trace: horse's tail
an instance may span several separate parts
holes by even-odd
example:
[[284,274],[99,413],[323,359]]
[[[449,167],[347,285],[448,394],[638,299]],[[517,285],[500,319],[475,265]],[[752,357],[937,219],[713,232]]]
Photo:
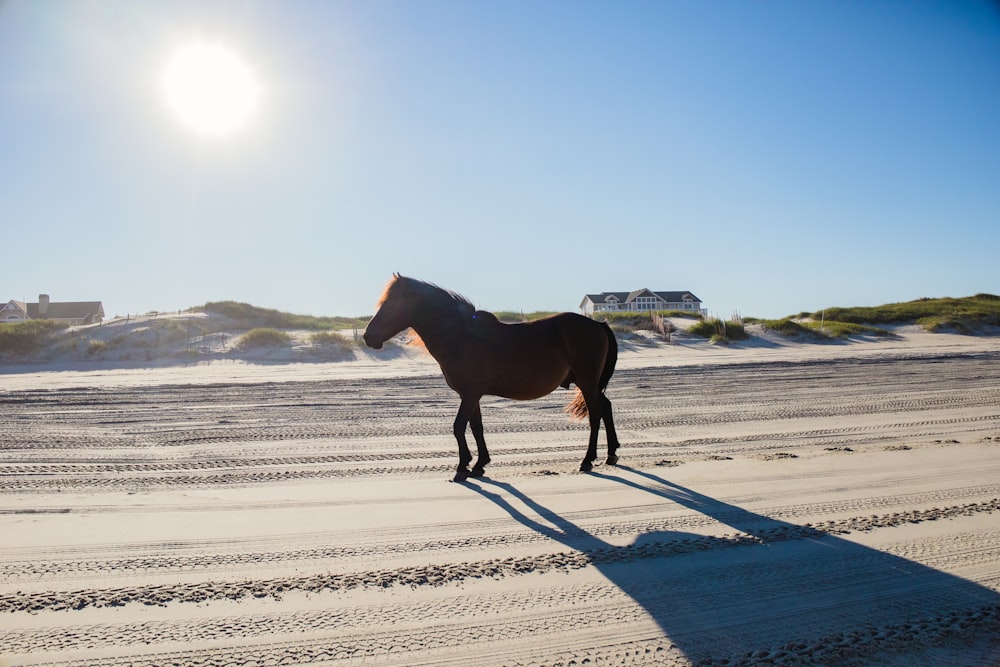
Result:
[[[611,328],[606,322],[602,322],[608,341],[608,347],[604,365],[599,382],[599,389],[602,393],[609,383],[615,369],[618,355],[618,347],[617,340]],[[578,386],[573,400],[566,406],[565,411],[572,418],[581,420],[588,417],[589,412],[582,392]]]

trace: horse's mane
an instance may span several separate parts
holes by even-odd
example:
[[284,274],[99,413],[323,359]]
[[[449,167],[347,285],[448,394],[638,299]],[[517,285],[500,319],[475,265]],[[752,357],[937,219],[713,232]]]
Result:
[[470,300],[458,293],[438,286],[432,283],[396,274],[393,278],[388,282],[375,307],[381,307],[395,291],[401,290],[413,295],[418,295],[428,301],[431,307],[448,306],[456,306],[463,311],[475,312],[475,307]]
[[[427,306],[434,309],[455,309],[462,313],[472,314],[477,310],[470,300],[458,293],[438,286],[432,283],[415,279],[398,274],[394,274],[384,289],[377,303],[376,308],[380,308],[386,301],[398,291],[402,292],[401,296],[410,295],[422,298]],[[407,344],[412,347],[427,349],[422,338],[415,331],[411,331],[411,335]]]

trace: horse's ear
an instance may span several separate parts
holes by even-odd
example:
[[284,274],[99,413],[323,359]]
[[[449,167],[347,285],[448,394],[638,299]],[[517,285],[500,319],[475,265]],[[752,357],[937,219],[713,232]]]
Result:
[[396,279],[398,279],[400,276],[398,272],[394,272],[393,274],[393,278]]

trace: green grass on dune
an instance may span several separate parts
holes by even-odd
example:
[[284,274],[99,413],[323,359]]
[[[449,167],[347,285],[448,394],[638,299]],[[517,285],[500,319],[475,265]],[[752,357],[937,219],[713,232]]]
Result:
[[367,325],[370,317],[322,317],[292,314],[272,309],[257,307],[246,303],[230,301],[210,302],[196,310],[226,316],[248,329],[259,327],[280,329],[323,330],[363,328]]
[[836,322],[863,325],[916,324],[929,331],[954,331],[962,333],[973,333],[982,328],[1000,326],[1000,297],[989,294],[978,294],[972,297],[956,298],[924,298],[908,302],[888,304],[874,307],[830,308],[810,314],[811,318],[829,323]]

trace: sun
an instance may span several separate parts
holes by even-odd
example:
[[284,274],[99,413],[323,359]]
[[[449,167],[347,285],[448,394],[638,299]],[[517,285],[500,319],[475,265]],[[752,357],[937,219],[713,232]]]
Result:
[[169,108],[183,124],[203,136],[228,136],[244,128],[256,111],[260,98],[260,86],[252,69],[233,51],[219,44],[196,43],[179,48],[169,59],[163,72],[161,84]]

